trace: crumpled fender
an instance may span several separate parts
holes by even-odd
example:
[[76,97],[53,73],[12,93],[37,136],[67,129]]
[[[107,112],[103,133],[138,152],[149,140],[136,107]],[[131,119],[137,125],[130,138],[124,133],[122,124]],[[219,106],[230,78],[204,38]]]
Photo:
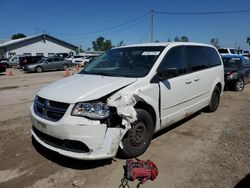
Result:
[[118,115],[122,117],[122,118],[130,123],[132,123],[137,120],[137,113],[134,107],[136,103],[137,102],[136,97],[133,93],[132,95],[126,94],[127,95],[123,94],[124,95],[120,95],[117,97],[112,97],[108,98],[107,103],[108,106],[116,107]]

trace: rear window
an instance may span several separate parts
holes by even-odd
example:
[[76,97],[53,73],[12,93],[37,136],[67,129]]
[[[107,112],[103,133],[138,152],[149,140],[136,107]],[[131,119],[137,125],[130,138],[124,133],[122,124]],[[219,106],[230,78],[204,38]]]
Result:
[[228,50],[226,49],[219,49],[219,51],[218,49],[219,53],[228,53]]
[[222,57],[223,63],[225,68],[226,67],[233,68],[237,68],[241,67],[242,62],[240,57],[234,57],[236,58],[231,57],[233,58],[227,57]]
[[230,53],[233,54],[237,54],[236,50],[232,49],[230,49]]

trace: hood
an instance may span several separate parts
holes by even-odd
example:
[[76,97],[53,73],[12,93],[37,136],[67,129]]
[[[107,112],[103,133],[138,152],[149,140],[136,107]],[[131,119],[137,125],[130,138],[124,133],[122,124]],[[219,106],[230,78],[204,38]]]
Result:
[[38,96],[48,99],[60,102],[70,103],[74,103],[82,101],[86,101],[95,100],[100,98],[123,87],[135,82],[137,78],[114,77],[102,76],[98,75],[94,75],[76,74],[76,75],[65,78],[48,85],[43,88],[38,92]]
[[224,72],[227,76],[227,74],[231,74],[232,72],[236,72],[241,68],[236,68],[224,67]]

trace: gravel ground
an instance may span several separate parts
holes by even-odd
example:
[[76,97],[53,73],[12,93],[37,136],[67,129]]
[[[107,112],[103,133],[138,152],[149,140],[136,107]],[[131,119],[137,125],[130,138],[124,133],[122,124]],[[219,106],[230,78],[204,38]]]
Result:
[[[201,111],[182,121],[155,134],[154,138],[148,150],[139,158],[143,160],[150,159],[157,163],[159,170],[159,175],[155,181],[148,181],[140,187],[155,187],[182,188],[202,187],[207,188],[250,188],[250,182],[250,84],[246,86],[244,91],[239,93],[229,91],[225,91],[218,109],[215,113],[206,113]],[[78,161],[64,157],[43,148],[37,144],[32,142],[30,130],[31,126],[29,115],[29,108],[37,91],[43,86],[49,83],[64,77],[64,71],[53,72],[24,74],[19,70],[13,70],[14,76],[8,76],[5,74],[0,74],[0,164],[0,186],[5,188],[22,187],[46,188],[63,187],[86,187],[101,188],[120,187],[123,176],[123,167],[126,161],[118,158],[100,161]],[[137,186],[137,181],[129,182],[129,187],[133,188]]]

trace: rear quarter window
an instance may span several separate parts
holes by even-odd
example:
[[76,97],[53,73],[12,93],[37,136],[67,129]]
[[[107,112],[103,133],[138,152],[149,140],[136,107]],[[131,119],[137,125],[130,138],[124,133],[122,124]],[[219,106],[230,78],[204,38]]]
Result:
[[215,49],[210,47],[206,47],[207,51],[207,54],[211,68],[212,67],[221,65],[221,60],[216,50]]

